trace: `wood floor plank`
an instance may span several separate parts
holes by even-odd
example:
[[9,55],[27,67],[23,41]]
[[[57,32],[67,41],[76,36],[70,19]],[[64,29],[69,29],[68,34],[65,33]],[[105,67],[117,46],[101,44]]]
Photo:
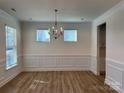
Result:
[[96,76],[92,73],[89,71],[55,71],[52,72],[49,71],[45,72],[24,72],[18,75],[15,79],[11,80],[11,81],[1,88],[0,89],[0,93],[117,93],[117,92],[113,90],[108,86],[104,84],[104,78],[100,76]]

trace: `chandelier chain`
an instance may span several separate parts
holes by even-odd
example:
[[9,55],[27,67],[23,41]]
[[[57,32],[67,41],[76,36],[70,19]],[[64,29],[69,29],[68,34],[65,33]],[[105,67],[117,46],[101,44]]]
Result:
[[58,10],[56,9],[54,10],[55,14],[55,22],[54,27],[53,25],[51,29],[49,29],[50,31],[49,32],[50,36],[56,39],[57,39],[61,36],[63,35],[63,27],[60,27],[58,26],[57,17]]

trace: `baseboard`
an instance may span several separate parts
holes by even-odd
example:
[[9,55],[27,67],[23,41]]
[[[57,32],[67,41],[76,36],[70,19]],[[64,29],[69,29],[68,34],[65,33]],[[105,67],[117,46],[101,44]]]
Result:
[[97,71],[92,69],[90,70],[93,74],[98,75]]
[[89,67],[65,67],[59,68],[61,67],[57,68],[39,68],[31,67],[27,67],[29,68],[24,68],[23,71],[89,71]]
[[2,80],[2,82],[0,82],[0,88],[6,84],[13,79],[22,72],[20,70],[19,72],[13,75],[9,76],[9,77]]
[[111,81],[113,80],[105,79],[105,84],[107,84],[108,85],[119,93],[124,93],[124,90],[120,87],[117,85],[118,84]]

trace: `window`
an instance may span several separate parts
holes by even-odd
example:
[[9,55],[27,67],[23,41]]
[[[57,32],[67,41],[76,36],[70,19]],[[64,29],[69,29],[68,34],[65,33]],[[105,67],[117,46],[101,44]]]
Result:
[[6,37],[6,69],[9,69],[17,65],[17,51],[16,38],[16,29],[6,26],[5,25]]
[[64,41],[71,42],[76,42],[77,40],[77,30],[64,30]]
[[46,28],[45,30],[37,30],[37,38],[36,36],[37,41],[46,42],[50,42],[50,37],[49,32]]

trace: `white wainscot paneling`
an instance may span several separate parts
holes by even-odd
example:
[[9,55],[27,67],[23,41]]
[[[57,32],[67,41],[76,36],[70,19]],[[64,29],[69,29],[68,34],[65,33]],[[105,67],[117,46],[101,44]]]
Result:
[[37,71],[42,70],[90,70],[90,56],[88,55],[24,55],[23,57],[23,61],[24,71],[32,71],[39,70]]
[[22,56],[19,56],[18,59],[18,65],[15,67],[8,70],[6,70],[6,62],[5,58],[1,59],[0,62],[0,87],[1,87],[17,76],[22,70],[21,61]]
[[91,68],[90,68],[92,72],[96,75],[98,74],[97,71],[97,57],[95,56],[91,56]]
[[120,93],[124,93],[124,64],[121,62],[116,61],[114,60],[108,59],[106,63],[107,63],[106,66],[107,64],[106,70],[107,74],[106,77],[106,81],[105,82]]

